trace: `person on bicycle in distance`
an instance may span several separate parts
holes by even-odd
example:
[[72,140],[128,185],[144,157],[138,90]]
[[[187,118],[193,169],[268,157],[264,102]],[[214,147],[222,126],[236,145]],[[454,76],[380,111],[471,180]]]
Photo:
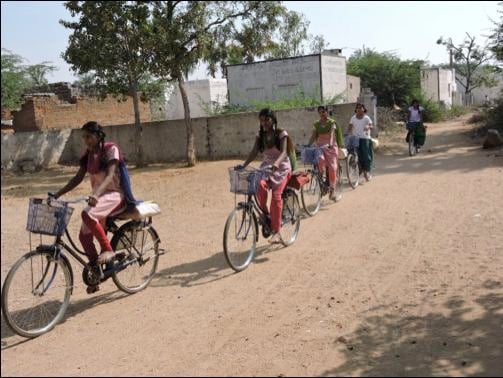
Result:
[[320,105],[317,110],[320,118],[313,126],[313,132],[308,144],[312,145],[314,141],[318,147],[323,146],[323,154],[320,158],[318,165],[318,168],[322,173],[325,168],[325,162],[327,166],[330,190],[329,198],[332,200],[339,200],[339,198],[335,198],[335,191],[337,170],[338,148],[338,144],[336,140],[336,132],[337,126],[335,120],[328,117],[328,109],[324,106]]
[[260,168],[272,166],[272,172],[267,179],[260,181],[256,196],[258,204],[265,214],[270,214],[267,207],[268,189],[272,189],[272,196],[270,208],[271,226],[272,235],[269,243],[277,243],[281,242],[281,237],[279,233],[281,228],[282,208],[283,204],[282,193],[286,186],[291,175],[292,169],[288,155],[295,152],[293,143],[286,130],[277,128],[277,120],[274,112],[270,109],[266,108],[261,110],[259,114],[260,128],[253,148],[243,165],[237,166],[238,169],[243,169],[256,158],[259,151],[263,154],[263,159]]
[[367,110],[363,104],[357,102],[355,109],[355,113],[352,117],[349,124],[348,131],[350,138],[349,144],[354,147],[357,147],[359,164],[364,176],[368,182],[371,178],[371,171],[373,164],[373,149],[371,137],[371,130],[373,126],[371,118],[365,114]]
[[406,125],[408,132],[406,139],[407,143],[410,137],[413,137],[417,148],[416,149],[418,153],[420,149],[424,144],[426,135],[426,131],[423,122],[423,116],[424,108],[420,105],[418,100],[414,99],[408,109]]
[[[81,128],[84,142],[87,148],[80,160],[80,168],[74,177],[61,189],[55,195],[55,199],[77,187],[84,179],[86,172],[90,175],[91,186],[92,190],[87,207],[82,212],[82,224],[79,236],[80,241],[90,262],[102,264],[111,260],[114,256],[114,252],[108,239],[104,228],[106,219],[110,214],[119,212],[125,205],[124,194],[120,184],[119,162],[121,158],[119,147],[111,142],[104,143],[105,134],[101,126],[96,121],[89,121]],[[93,241],[93,236],[97,239],[101,248],[99,256]],[[88,293],[98,291],[98,287],[88,287]]]

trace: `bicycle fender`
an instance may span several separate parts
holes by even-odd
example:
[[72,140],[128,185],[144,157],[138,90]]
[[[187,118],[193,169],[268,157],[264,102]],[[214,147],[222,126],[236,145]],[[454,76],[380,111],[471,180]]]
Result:
[[[124,224],[118,228],[118,230],[114,232],[111,242],[111,246],[115,249],[116,246],[118,241],[119,235],[123,233],[124,230],[132,226],[139,225],[143,222],[141,221],[136,221],[132,220]],[[150,229],[154,233],[155,237],[159,244],[161,241],[157,232],[150,223],[148,225],[142,228],[143,229]]]
[[258,223],[255,213],[252,213],[252,217],[253,219],[256,232],[256,242],[258,242],[259,238],[259,230]]

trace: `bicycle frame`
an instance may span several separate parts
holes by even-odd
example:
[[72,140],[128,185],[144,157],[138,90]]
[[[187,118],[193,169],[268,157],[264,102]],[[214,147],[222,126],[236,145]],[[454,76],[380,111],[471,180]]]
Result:
[[[71,292],[73,292],[73,285],[74,279],[73,270],[71,265],[63,250],[66,250],[84,269],[93,267],[90,263],[83,259],[80,255],[87,255],[76,246],[67,229],[65,229],[65,234],[70,244],[65,243],[61,236],[57,236],[53,244],[48,245],[43,243],[36,248],[37,251],[49,251],[53,252],[53,258],[56,260],[60,258],[64,259],[69,269],[71,278]],[[112,269],[107,269],[103,270],[100,264],[97,265],[100,275],[100,280],[102,281],[108,278],[114,273],[124,269],[129,265],[135,262],[136,258],[126,263]],[[57,265],[55,265],[52,275],[48,283],[41,292],[37,293],[38,288],[44,282],[49,270],[50,264],[48,264],[39,283],[37,285],[34,290],[34,294],[43,295],[49,288],[57,272]],[[107,230],[113,234],[119,230],[119,228],[112,218],[107,218]],[[144,223],[144,226],[150,227],[151,223],[151,218],[147,218],[149,220],[135,221],[139,224]],[[123,235],[128,243],[133,244],[127,235]],[[133,246],[136,253],[140,254],[137,248]]]
[[[324,181],[322,172],[318,168],[317,164],[313,164],[313,165],[312,169],[308,169],[308,173],[309,172],[316,176],[320,185],[321,197],[325,196],[329,191],[330,186],[328,182],[327,183],[328,178],[328,174],[327,176],[327,180],[325,180]],[[328,169],[327,167],[324,169]]]
[[[264,211],[259,207],[255,194],[247,194],[247,200],[245,201],[238,202],[236,208],[240,209],[245,208],[247,212],[254,214],[254,218],[260,225],[263,229],[265,227],[268,232],[270,232],[270,226],[266,220],[266,215]],[[257,232],[256,240],[258,241],[258,234]]]

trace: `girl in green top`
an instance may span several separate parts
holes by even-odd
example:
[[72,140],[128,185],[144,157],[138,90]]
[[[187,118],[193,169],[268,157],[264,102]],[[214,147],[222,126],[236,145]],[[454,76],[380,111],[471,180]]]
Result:
[[310,146],[315,141],[317,146],[322,147],[323,153],[318,163],[318,168],[322,173],[325,168],[325,163],[327,166],[330,189],[330,199],[337,201],[340,199],[340,194],[337,199],[335,195],[335,190],[337,174],[338,145],[336,139],[336,134],[337,126],[335,121],[328,117],[328,112],[326,106],[318,106],[318,113],[320,117],[319,121],[315,122],[313,126],[313,132],[309,142]]

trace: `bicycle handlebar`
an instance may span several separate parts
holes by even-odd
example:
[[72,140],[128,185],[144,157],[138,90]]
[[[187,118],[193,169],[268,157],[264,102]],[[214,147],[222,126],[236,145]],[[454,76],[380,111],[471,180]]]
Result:
[[77,197],[70,199],[57,199],[55,198],[55,194],[49,191],[47,201],[49,205],[52,201],[56,201],[63,202],[69,204],[74,204],[84,202],[88,203],[90,198],[89,196],[83,196]]

